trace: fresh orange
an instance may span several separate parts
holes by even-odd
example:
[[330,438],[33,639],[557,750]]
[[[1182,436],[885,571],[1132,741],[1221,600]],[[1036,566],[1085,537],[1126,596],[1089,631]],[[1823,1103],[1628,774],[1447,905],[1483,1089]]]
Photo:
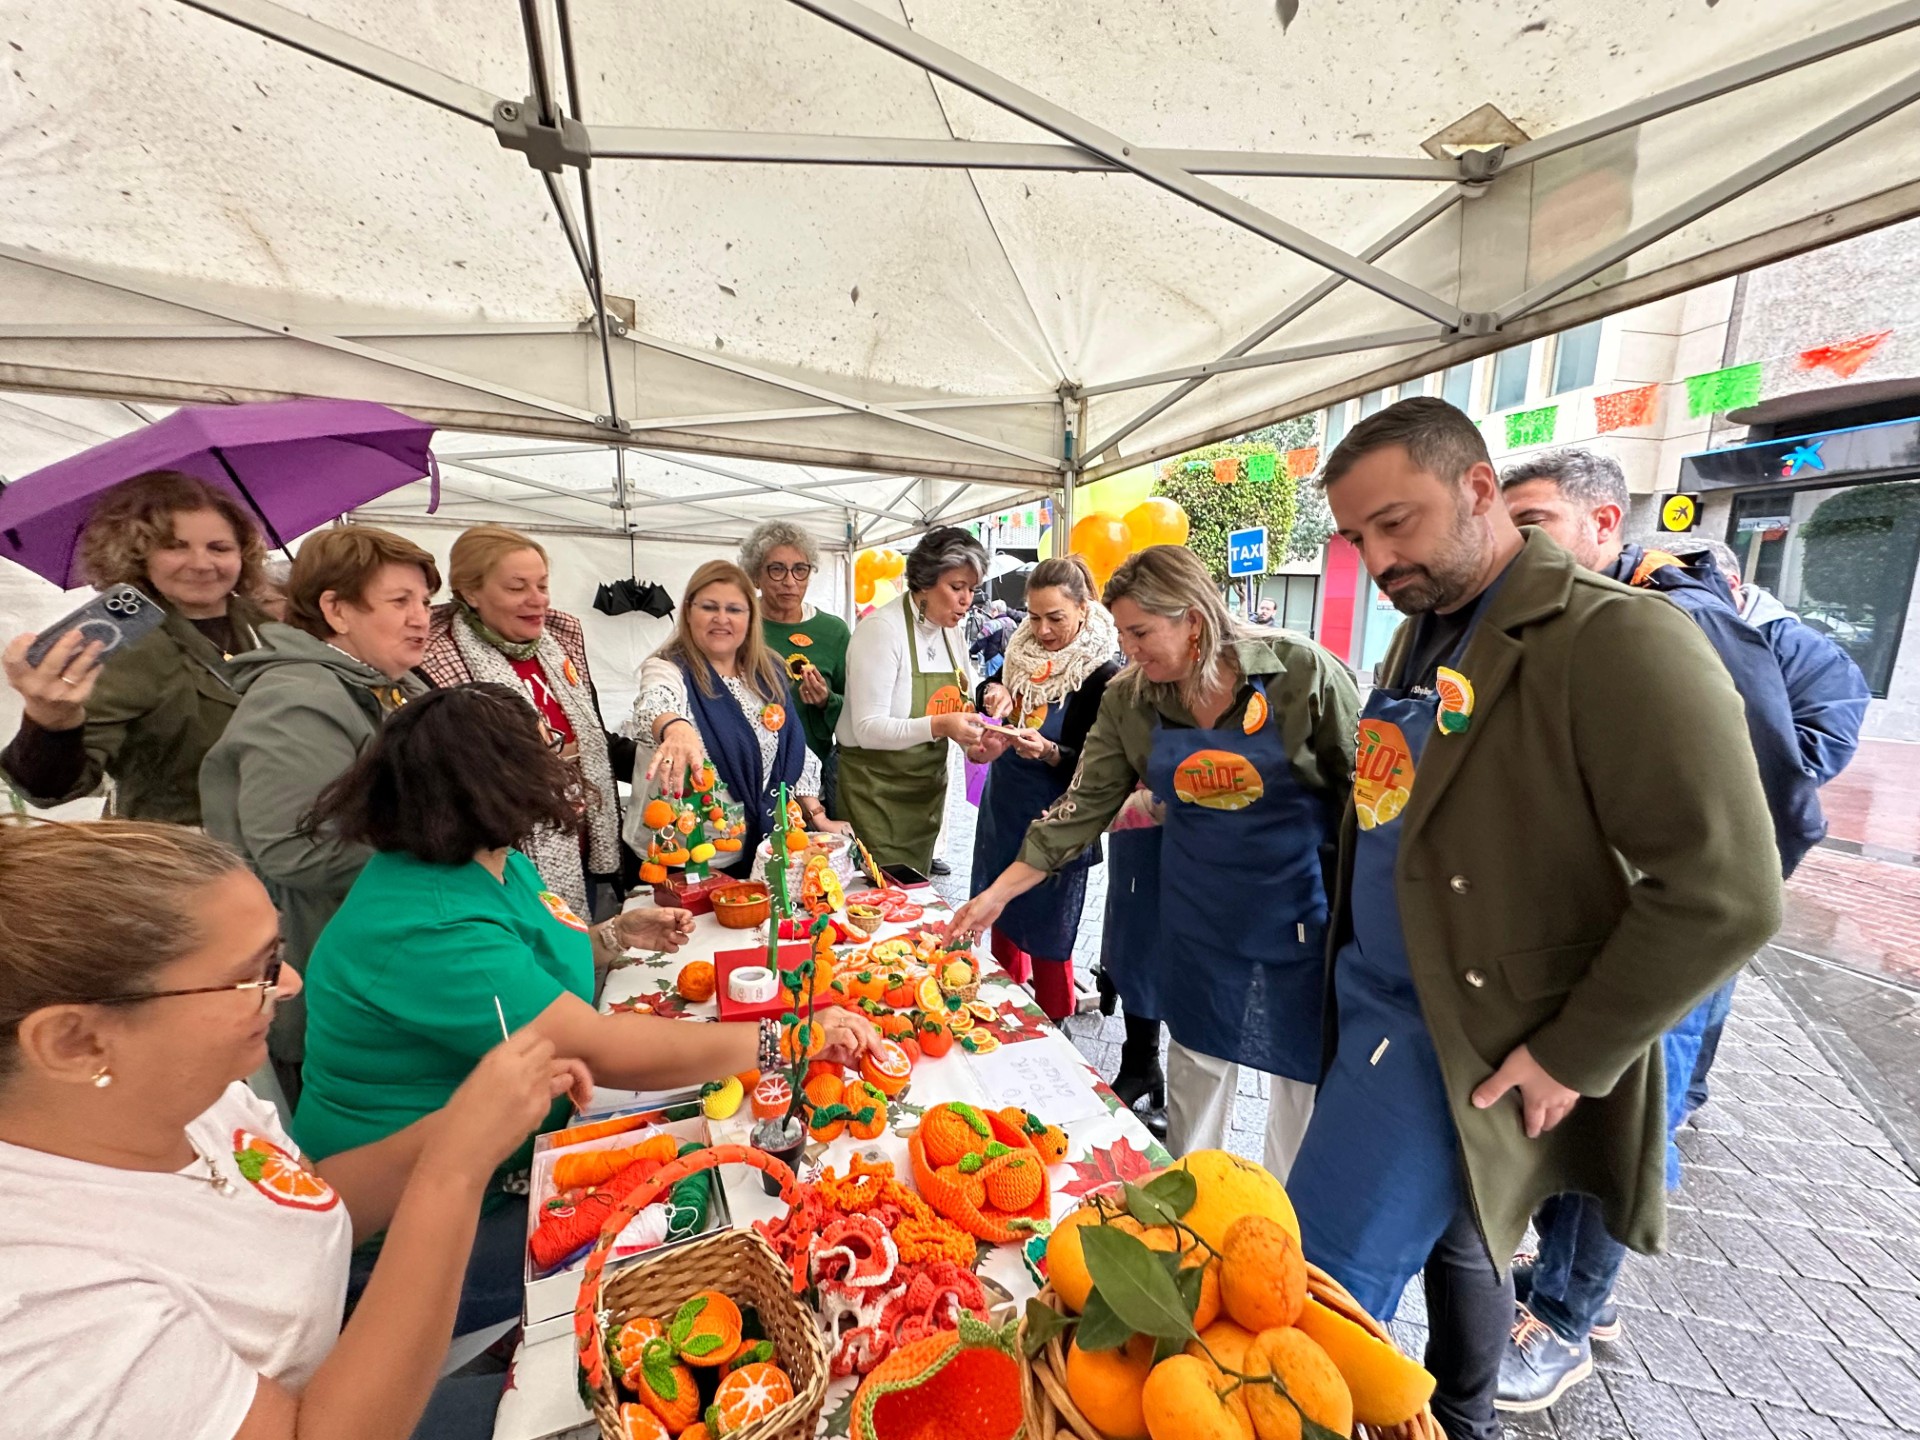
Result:
[[1290,1327],[1262,1331],[1247,1350],[1244,1373],[1251,1377],[1270,1376],[1284,1388],[1284,1395],[1270,1383],[1249,1383],[1241,1390],[1259,1440],[1302,1440],[1302,1415],[1340,1436],[1350,1435],[1353,1428],[1353,1402],[1347,1385],[1327,1353],[1301,1331]]
[[1185,1353],[1213,1361],[1228,1371],[1244,1372],[1247,1350],[1256,1336],[1229,1319],[1218,1319],[1213,1324],[1203,1327],[1196,1326],[1200,1333],[1198,1339],[1188,1342]]
[[1117,1350],[1084,1351],[1076,1341],[1068,1348],[1065,1381],[1067,1394],[1089,1423],[1111,1440],[1146,1440],[1148,1430],[1141,1399],[1152,1368],[1153,1340],[1138,1335]]
[[[1081,1313],[1093,1286],[1085,1261],[1080,1230],[1087,1225],[1102,1223],[1101,1211],[1095,1203],[1089,1202],[1070,1212],[1055,1224],[1046,1249],[1047,1274],[1055,1292],[1072,1313]],[[1142,1235],[1142,1227],[1130,1216],[1118,1215],[1104,1221],[1136,1236]],[[1173,1244],[1161,1247],[1171,1251]]]
[[795,1397],[790,1380],[782,1370],[769,1362],[744,1366],[723,1379],[714,1397],[713,1410],[718,1413],[720,1434],[725,1435],[770,1415]]
[[1149,1373],[1140,1399],[1147,1432],[1155,1440],[1253,1440],[1254,1431],[1248,1409],[1239,1392],[1228,1393],[1236,1383],[1205,1361],[1185,1353],[1164,1360]]
[[730,1359],[742,1339],[742,1316],[735,1302],[722,1292],[710,1289],[698,1292],[682,1305],[668,1328],[680,1358],[693,1366],[718,1367]]
[[673,824],[676,817],[674,808],[664,799],[654,798],[647,803],[642,813],[642,822],[649,830],[658,830]]
[[1384,1428],[1402,1425],[1419,1413],[1433,1395],[1436,1382],[1431,1374],[1353,1321],[1309,1298],[1299,1315],[1298,1328],[1326,1352],[1350,1388],[1355,1418],[1362,1424]]
[[1239,1324],[1257,1334],[1265,1330],[1294,1325],[1306,1300],[1306,1265],[1298,1241],[1279,1224],[1265,1215],[1249,1214],[1234,1221],[1225,1233],[1220,1264],[1220,1297],[1228,1314]]
[[1300,1232],[1297,1218],[1281,1182],[1262,1166],[1222,1150],[1192,1152],[1175,1161],[1172,1167],[1187,1170],[1196,1180],[1197,1198],[1181,1220],[1212,1248],[1221,1250],[1227,1228],[1236,1218],[1251,1213],[1263,1214],[1276,1221],[1298,1241]]
[[681,997],[693,1003],[702,1003],[713,998],[716,986],[715,966],[709,961],[692,961],[682,967],[676,979],[676,990]]

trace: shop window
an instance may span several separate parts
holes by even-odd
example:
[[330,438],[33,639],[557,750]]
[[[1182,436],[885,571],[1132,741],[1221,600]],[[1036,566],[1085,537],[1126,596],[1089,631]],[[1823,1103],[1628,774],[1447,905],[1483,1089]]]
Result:
[[1805,622],[1835,639],[1859,665],[1875,697],[1887,696],[1920,552],[1920,480],[1793,492],[1753,491],[1735,497],[1727,539],[1740,557],[1747,582],[1768,589]]
[[1552,394],[1557,394],[1588,387],[1595,383],[1602,322],[1596,321],[1561,333],[1558,338],[1555,355]]
[[1529,374],[1533,345],[1529,344],[1499,352],[1494,358],[1492,409],[1498,411],[1509,409],[1524,403],[1527,399]]
[[1474,413],[1473,361],[1449,367],[1442,375],[1439,393],[1442,398],[1459,409],[1470,414]]

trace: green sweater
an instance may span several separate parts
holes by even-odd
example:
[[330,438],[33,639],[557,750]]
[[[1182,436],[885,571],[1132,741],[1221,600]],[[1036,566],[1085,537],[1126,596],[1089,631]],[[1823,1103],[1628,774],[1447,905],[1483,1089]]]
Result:
[[[503,882],[476,861],[455,867],[429,864],[404,853],[380,852],[370,858],[313,951],[305,976],[307,1053],[294,1131],[303,1150],[318,1158],[377,1141],[444,1106],[481,1057],[501,1041],[501,1015],[509,1028],[522,1028],[565,993],[590,1002],[594,978],[591,939],[585,924],[547,892],[530,860],[509,851]],[[564,1097],[549,1120],[564,1120]]]
[[[1354,681],[1336,657],[1312,642],[1283,630],[1236,643],[1236,656],[1243,675],[1266,675],[1268,701],[1298,783],[1323,798],[1332,834],[1351,790],[1359,701]],[[1124,672],[1108,685],[1067,794],[1031,825],[1018,858],[1050,874],[1092,846],[1145,775],[1157,720],[1192,727],[1196,721],[1168,687],[1146,687],[1160,694],[1137,694]],[[1217,724],[1224,729],[1242,722],[1253,688],[1243,680],[1232,704]]]
[[844,704],[846,684],[846,659],[851,633],[847,623],[823,610],[818,610],[798,624],[786,624],[763,618],[763,633],[767,646],[789,666],[790,679],[797,659],[803,658],[813,664],[827,680],[830,693],[824,705],[818,707],[798,700],[798,681],[792,682],[808,747],[824,762],[832,751],[834,732]]

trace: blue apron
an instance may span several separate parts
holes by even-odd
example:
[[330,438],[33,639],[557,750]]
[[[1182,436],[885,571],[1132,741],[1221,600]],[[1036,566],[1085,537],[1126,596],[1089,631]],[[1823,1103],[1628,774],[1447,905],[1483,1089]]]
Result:
[[[1029,825],[1066,792],[1072,773],[1060,778],[1047,763],[1008,751],[991,764],[976,823],[972,870],[973,894],[985,889],[1018,855]],[[1008,903],[992,928],[1032,957],[1046,959],[1070,959],[1084,904],[1088,868],[1100,858],[1098,841],[1087,852],[1056,871],[1047,881]],[[1065,699],[1047,706],[1038,734],[1057,745],[1062,735],[1067,705]]]
[[1280,717],[1267,706],[1265,677],[1253,677],[1246,723],[1211,729],[1156,724],[1146,779],[1167,810],[1161,831],[1160,942],[1147,964],[1159,1016],[1182,1047],[1293,1080],[1317,1081],[1323,1056],[1324,950],[1327,909],[1320,856],[1327,827],[1323,800],[1298,782],[1286,752]]
[[[1353,934],[1335,956],[1333,978],[1338,1017],[1337,1049],[1287,1185],[1301,1223],[1305,1256],[1337,1279],[1371,1316],[1392,1319],[1407,1282],[1420,1272],[1463,1198],[1463,1170],[1458,1140],[1439,1063],[1411,976],[1394,877],[1403,822],[1418,766],[1434,727],[1439,697],[1423,689],[1375,686],[1361,712],[1355,768],[1355,804],[1391,817],[1358,829],[1350,891]],[[1471,637],[1471,625],[1442,665],[1454,664]]]
[[1154,825],[1107,833],[1107,890],[1102,938],[1101,966],[1115,987],[1127,1016],[1157,1019],[1162,1001],[1159,994],[1160,908],[1162,826]]

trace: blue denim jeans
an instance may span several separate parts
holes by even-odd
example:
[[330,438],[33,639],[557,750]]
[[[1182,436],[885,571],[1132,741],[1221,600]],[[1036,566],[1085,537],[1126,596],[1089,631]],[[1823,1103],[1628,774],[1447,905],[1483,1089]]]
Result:
[[[524,1196],[503,1196],[494,1202],[496,1207],[480,1216],[469,1256],[452,1336],[488,1328],[522,1316],[524,1293],[522,1261],[526,1246],[527,1200]],[[368,1242],[355,1250],[350,1264],[347,1310],[350,1315],[370,1279],[381,1250],[377,1242]]]
[[1584,1194],[1566,1194],[1547,1200],[1534,1215],[1541,1245],[1533,1268],[1532,1293],[1527,1302],[1532,1313],[1569,1344],[1580,1344],[1591,1331],[1596,1316],[1611,1294],[1626,1255],[1626,1248],[1606,1231],[1599,1201]]
[[1705,1027],[1686,1093],[1686,1110],[1689,1114],[1703,1106],[1709,1098],[1708,1078],[1726,1022],[1729,1016],[1737,980],[1736,976],[1714,993],[1709,1001]]
[[410,1440],[489,1440],[494,1433],[496,1413],[504,1390],[507,1374],[499,1373],[453,1376],[440,1380],[431,1395],[426,1409]]

